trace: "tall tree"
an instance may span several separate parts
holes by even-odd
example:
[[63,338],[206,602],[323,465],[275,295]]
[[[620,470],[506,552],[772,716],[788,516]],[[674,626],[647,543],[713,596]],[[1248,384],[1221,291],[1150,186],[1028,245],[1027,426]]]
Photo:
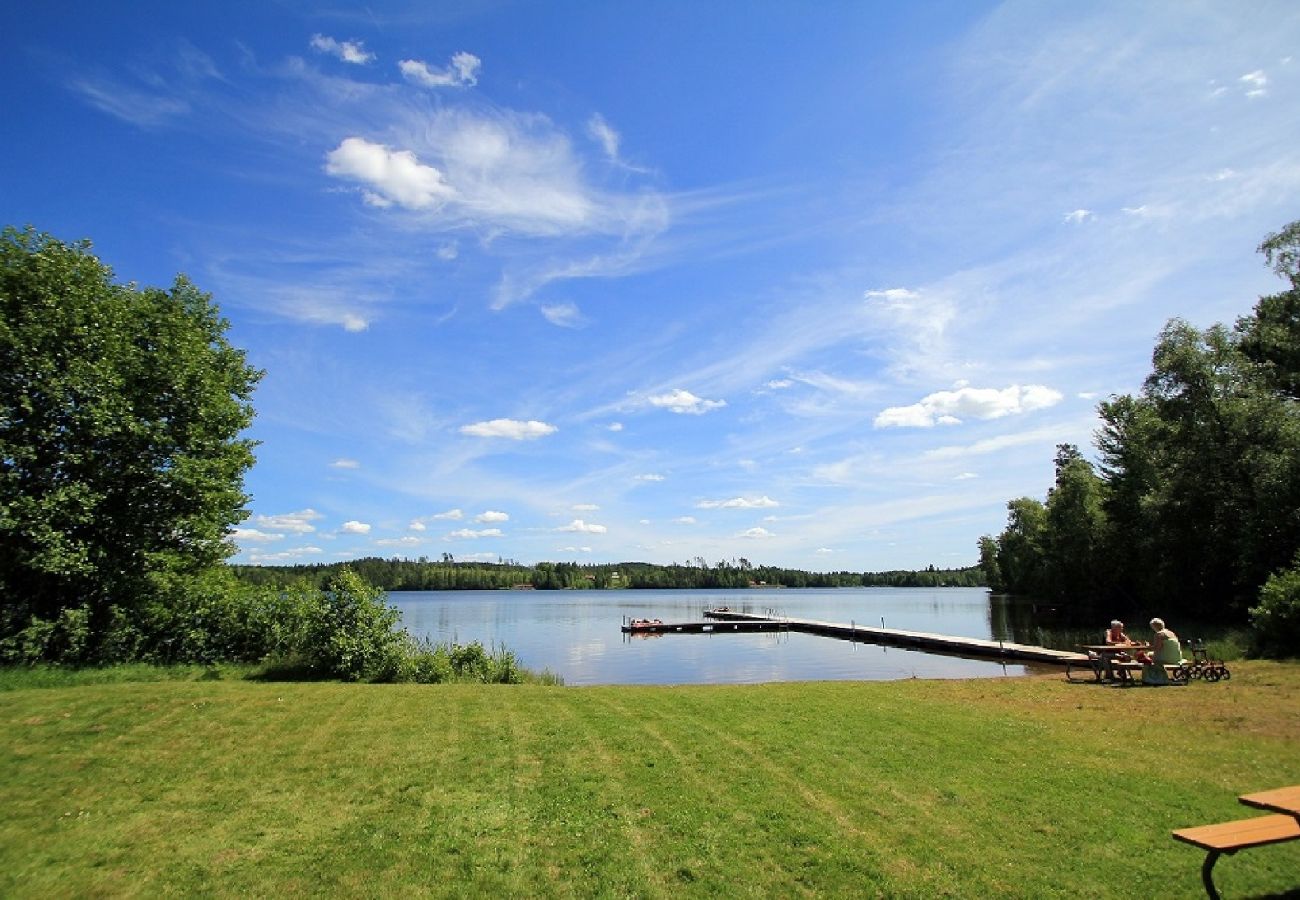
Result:
[[1044,543],[1047,587],[1057,598],[1096,599],[1105,589],[1101,553],[1106,531],[1103,507],[1103,485],[1093,468],[1073,444],[1058,445],[1056,464],[1057,478],[1047,500]]
[[94,631],[104,629],[112,607],[126,612],[151,601],[165,583],[201,572],[230,555],[229,529],[244,517],[243,474],[253,462],[252,442],[239,437],[252,420],[251,392],[260,375],[224,337],[228,326],[209,297],[180,276],[169,290],[115,284],[111,270],[92,254],[89,242],[67,244],[33,230],[5,229],[0,236],[0,573],[0,637],[70,609],[84,610]]

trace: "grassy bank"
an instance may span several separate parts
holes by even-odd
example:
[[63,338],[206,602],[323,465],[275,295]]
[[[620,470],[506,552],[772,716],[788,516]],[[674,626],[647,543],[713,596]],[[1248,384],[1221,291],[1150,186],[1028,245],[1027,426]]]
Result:
[[[615,895],[1197,896],[1202,853],[1170,839],[1170,829],[1253,814],[1235,802],[1238,793],[1300,782],[1300,666],[1239,662],[1229,683],[1123,690],[1047,677],[958,682],[834,683],[682,688],[293,684],[219,680],[20,687],[0,693],[0,896],[205,894],[210,895]],[[1226,856],[1215,870],[1226,897],[1300,890],[1300,842]]]

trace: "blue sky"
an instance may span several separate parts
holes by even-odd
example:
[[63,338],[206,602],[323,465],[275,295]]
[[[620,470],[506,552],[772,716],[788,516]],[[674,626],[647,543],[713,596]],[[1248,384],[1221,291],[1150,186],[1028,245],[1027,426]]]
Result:
[[1009,498],[1046,494],[1056,443],[1091,444],[1099,399],[1140,388],[1156,335],[1169,317],[1230,322],[1278,285],[1253,250],[1267,233],[1300,216],[1300,9],[1292,2],[1179,2],[839,3],[43,3],[26,5],[0,32],[0,219],[73,239],[88,237],[121,280],[166,285],[181,271],[214,295],[251,362],[267,372],[256,396],[258,462],[247,478],[251,514],[236,534],[240,562],[325,562],[368,555],[599,562],[740,559],[819,570],[971,565],[978,535],[1000,531]]

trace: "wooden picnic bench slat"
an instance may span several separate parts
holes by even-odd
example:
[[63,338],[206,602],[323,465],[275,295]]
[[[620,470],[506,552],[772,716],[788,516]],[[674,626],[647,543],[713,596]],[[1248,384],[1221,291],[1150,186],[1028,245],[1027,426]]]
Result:
[[1215,824],[1188,828],[1173,831],[1174,838],[1205,849],[1223,852],[1232,852],[1241,849],[1300,839],[1300,824],[1295,817],[1283,813]]

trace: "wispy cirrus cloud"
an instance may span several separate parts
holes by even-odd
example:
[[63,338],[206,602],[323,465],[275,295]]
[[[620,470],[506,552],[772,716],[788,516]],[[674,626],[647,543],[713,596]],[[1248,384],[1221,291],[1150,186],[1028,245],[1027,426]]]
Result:
[[560,303],[558,304],[540,306],[541,313],[548,321],[557,326],[568,328],[577,328],[587,323],[578,307],[572,303]]

